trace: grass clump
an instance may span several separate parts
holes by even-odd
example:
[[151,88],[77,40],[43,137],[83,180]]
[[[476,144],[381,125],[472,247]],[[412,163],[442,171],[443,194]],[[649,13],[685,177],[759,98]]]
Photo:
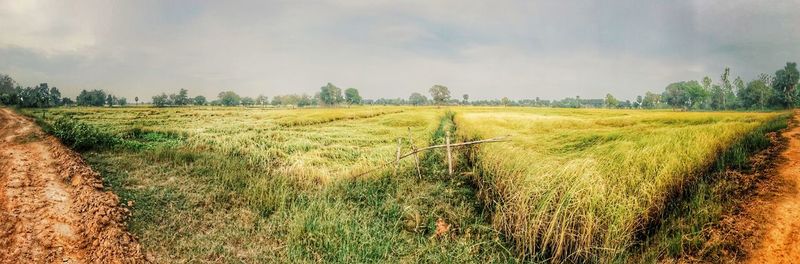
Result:
[[72,148],[79,151],[105,148],[113,146],[120,141],[118,138],[110,133],[103,131],[86,123],[67,118],[58,118],[49,126],[49,130],[52,134],[60,139],[63,143]]

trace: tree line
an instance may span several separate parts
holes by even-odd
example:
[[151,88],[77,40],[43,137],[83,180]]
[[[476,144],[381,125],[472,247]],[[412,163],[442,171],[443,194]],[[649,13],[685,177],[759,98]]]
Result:
[[[187,89],[181,89],[176,93],[170,94],[162,93],[152,97],[152,105],[157,107],[198,105],[233,106],[294,106],[298,107],[315,106],[358,105],[467,105],[490,106],[521,106],[579,108],[616,108],[645,109],[668,108],[686,110],[726,110],[743,109],[760,110],[797,107],[799,103],[797,86],[800,76],[796,63],[790,62],[773,74],[761,74],[756,78],[747,82],[740,77],[732,78],[730,68],[726,67],[716,82],[707,76],[700,81],[693,80],[677,82],[667,85],[661,93],[646,92],[632,100],[621,100],[609,93],[603,98],[584,99],[579,96],[566,98],[559,100],[528,99],[514,100],[505,97],[498,99],[470,101],[468,94],[464,94],[459,98],[453,98],[448,87],[436,84],[427,90],[430,98],[416,91],[407,98],[395,98],[363,99],[356,88],[342,89],[331,83],[322,86],[318,92],[312,96],[305,94],[295,94],[277,95],[271,98],[261,95],[254,97],[243,97],[232,91],[221,91],[215,100],[209,101],[202,95],[190,97]],[[20,87],[10,76],[0,74],[0,104],[24,107],[48,107],[65,105],[94,106],[127,105],[127,99],[123,97],[119,98],[102,90],[81,91],[74,101],[67,97],[62,98],[59,90],[44,83],[34,87]],[[135,96],[135,102],[139,104],[139,98]]]

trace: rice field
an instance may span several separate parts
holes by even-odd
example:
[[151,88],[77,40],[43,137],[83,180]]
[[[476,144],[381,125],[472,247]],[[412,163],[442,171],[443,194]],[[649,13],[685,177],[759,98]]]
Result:
[[[131,107],[123,108],[59,108],[25,111],[49,124],[62,117],[79,120],[125,140],[122,147],[86,151],[83,156],[105,176],[108,185],[126,201],[135,201],[130,226],[159,262],[487,262],[603,262],[624,261],[640,234],[658,221],[675,195],[719,164],[721,155],[784,113],[696,112],[478,107],[365,107],[318,109],[225,108],[159,108]],[[410,149],[409,136],[417,147],[441,143],[444,131],[451,131],[461,140],[510,135],[509,142],[487,144],[458,153],[457,176],[446,176],[441,149],[422,156],[423,177],[418,178],[411,159],[404,160],[396,177],[389,166],[361,177],[356,176],[394,158],[399,137],[405,153]],[[448,223],[447,236],[439,234],[440,223]],[[734,158],[744,160],[747,153],[737,152]]]
[[656,220],[675,194],[709,170],[721,154],[756,128],[777,117],[781,113],[692,113],[594,110],[490,109],[466,109],[455,116],[460,135],[465,138],[481,138],[510,135],[512,140],[509,144],[494,144],[481,147],[477,156],[477,164],[479,188],[484,191],[483,199],[495,205],[492,226],[510,236],[516,250],[530,256],[544,256],[567,261],[589,260],[609,262],[620,256],[632,245],[634,236]]

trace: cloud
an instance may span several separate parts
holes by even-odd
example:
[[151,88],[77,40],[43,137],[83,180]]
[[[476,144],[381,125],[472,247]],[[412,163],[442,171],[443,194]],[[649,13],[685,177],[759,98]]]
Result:
[[81,89],[103,88],[121,96],[147,98],[161,92],[187,88],[191,93],[213,96],[221,90],[233,90],[248,96],[303,92],[312,94],[327,82],[360,89],[365,97],[406,97],[413,92],[423,92],[434,83],[448,85],[455,94],[468,93],[474,99],[508,96],[514,98],[562,98],[568,96],[599,97],[609,92],[626,99],[648,91],[658,91],[671,82],[717,75],[725,65],[744,78],[753,78],[760,72],[773,72],[787,61],[796,61],[800,52],[800,17],[791,12],[799,2],[705,1],[420,1],[141,1],[119,2],[97,1],[0,1],[0,72],[8,73],[27,86],[46,81],[74,96]]

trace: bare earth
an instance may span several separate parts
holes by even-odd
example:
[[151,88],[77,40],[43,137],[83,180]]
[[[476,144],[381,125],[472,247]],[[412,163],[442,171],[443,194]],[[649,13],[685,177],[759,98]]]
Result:
[[[766,233],[758,248],[749,254],[750,258],[747,263],[800,263],[800,192],[798,188],[800,184],[800,126],[796,125],[784,132],[783,136],[788,139],[788,147],[782,154],[785,160],[778,169],[778,176],[788,184],[789,190],[783,193],[775,202],[774,206],[770,206],[772,210],[767,213]],[[800,123],[800,111],[796,111],[794,117],[795,124]]]
[[127,209],[119,206],[119,198],[114,194],[104,190],[99,175],[88,167],[78,155],[70,150],[53,137],[45,134],[30,120],[18,115],[7,109],[0,109],[0,263],[140,263],[145,262],[140,246],[134,237],[125,230],[124,219],[129,213]]

